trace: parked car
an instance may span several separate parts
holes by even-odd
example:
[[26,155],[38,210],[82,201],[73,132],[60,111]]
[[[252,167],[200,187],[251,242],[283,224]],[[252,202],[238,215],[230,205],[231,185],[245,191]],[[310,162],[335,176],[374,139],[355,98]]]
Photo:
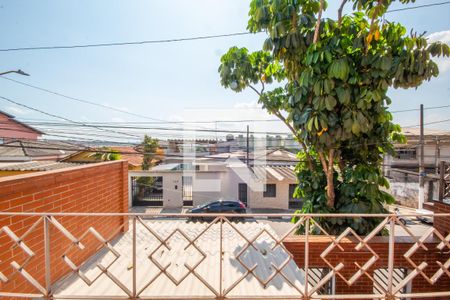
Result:
[[[217,200],[215,201],[207,202],[207,203],[200,205],[188,210],[187,213],[196,214],[205,214],[210,213],[214,214],[227,213],[239,214],[246,213],[246,207],[244,203],[240,201],[236,200]],[[213,217],[209,218],[202,217],[196,218],[198,217],[191,217],[191,220],[196,220],[200,219],[202,220],[213,219]]]

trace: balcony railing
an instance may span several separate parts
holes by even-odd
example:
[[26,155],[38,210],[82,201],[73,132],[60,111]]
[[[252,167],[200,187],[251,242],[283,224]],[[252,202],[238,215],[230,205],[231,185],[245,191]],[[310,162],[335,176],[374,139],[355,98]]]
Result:
[[[376,214],[366,215],[344,214],[299,214],[297,223],[288,223],[293,214],[247,214],[237,215],[187,214],[93,213],[0,213],[0,236],[0,297],[67,299],[283,299],[399,299],[434,297],[450,298],[450,234],[445,236],[431,226],[412,224],[416,215]],[[338,236],[329,235],[316,221],[318,217],[331,219],[354,218],[377,218],[382,221],[369,235],[360,236],[350,227]],[[450,214],[435,214],[434,218],[450,218]],[[305,230],[303,235],[294,234],[300,226]],[[402,224],[400,217],[409,219],[411,224]],[[312,226],[320,235],[310,234]],[[421,228],[416,233],[415,225]],[[201,217],[206,221],[197,221]]]

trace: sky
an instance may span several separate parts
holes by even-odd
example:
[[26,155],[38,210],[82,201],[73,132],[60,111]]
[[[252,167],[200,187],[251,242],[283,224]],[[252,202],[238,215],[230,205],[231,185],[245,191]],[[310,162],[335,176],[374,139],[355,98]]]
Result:
[[[197,41],[131,46],[8,52],[0,52],[0,70],[21,69],[29,73],[30,77],[13,74],[7,77],[63,94],[143,115],[159,120],[211,120],[272,119],[256,103],[256,95],[251,91],[235,93],[220,86],[218,71],[220,56],[233,46],[247,47],[251,51],[261,49],[265,34],[255,34]],[[115,0],[31,1],[12,0],[0,2],[0,26],[1,30],[0,49],[20,47],[83,44],[163,39],[222,34],[246,31],[249,1],[234,0],[119,1]],[[82,122],[146,122],[150,119],[140,118],[102,108],[76,102],[0,79],[0,95],[53,114]],[[440,60],[441,75],[416,89],[390,91],[389,96],[393,99],[392,110],[415,109],[422,103],[426,107],[450,104],[450,60]],[[450,5],[389,13],[386,19],[403,23],[407,28],[426,33],[432,37],[450,44]],[[13,114],[22,120],[55,119],[0,100],[0,109]],[[418,111],[395,114],[395,120],[404,126],[417,125],[419,118]],[[287,132],[284,126],[274,122],[250,123],[251,130]],[[425,111],[425,122],[431,122],[450,118],[450,108]],[[246,123],[202,124],[203,128],[211,128],[245,130]],[[181,132],[148,131],[155,136],[181,137]],[[332,0],[325,16],[335,17],[338,1]],[[428,128],[450,129],[450,122],[433,125]],[[409,6],[440,2],[436,0],[421,0]],[[396,3],[392,8],[406,7]]]

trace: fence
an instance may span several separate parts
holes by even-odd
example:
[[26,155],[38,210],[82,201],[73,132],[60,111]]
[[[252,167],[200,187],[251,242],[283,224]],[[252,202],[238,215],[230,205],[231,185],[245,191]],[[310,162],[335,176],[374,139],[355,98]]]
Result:
[[[0,297],[71,299],[250,299],[392,299],[450,297],[450,234],[445,237],[433,227],[426,227],[420,235],[415,234],[410,226],[403,224],[395,214],[356,215],[352,214],[312,214],[298,215],[299,219],[295,224],[288,221],[293,214],[194,215],[198,217],[210,218],[210,222],[194,222],[189,219],[191,215],[178,214],[94,213],[22,213],[0,212],[0,218],[6,218],[12,221],[0,229],[0,236],[2,253],[0,267]],[[366,236],[360,236],[350,227],[338,236],[329,235],[316,221],[318,217],[338,220],[344,218],[379,218],[380,224]],[[127,218],[130,223],[107,235],[91,226],[81,234],[74,235],[74,228],[66,226],[73,219],[86,221],[92,218]],[[34,231],[44,232],[40,242],[42,247],[29,247],[37,241],[28,241]],[[23,232],[14,232],[14,224],[26,220],[32,224]],[[53,274],[54,264],[71,271],[63,277]],[[96,253],[87,259],[80,259],[83,252],[92,250]],[[43,268],[33,268],[33,260],[45,261]],[[23,285],[17,285],[16,277],[22,278],[33,291]],[[306,230],[304,235],[293,235],[300,225]],[[55,239],[64,240],[56,250],[53,246]],[[438,214],[434,217],[450,218],[450,214]],[[309,234],[313,226],[321,235]],[[418,215],[410,214],[401,217],[413,218]],[[379,236],[387,230],[388,236]],[[119,231],[128,228],[123,234]]]

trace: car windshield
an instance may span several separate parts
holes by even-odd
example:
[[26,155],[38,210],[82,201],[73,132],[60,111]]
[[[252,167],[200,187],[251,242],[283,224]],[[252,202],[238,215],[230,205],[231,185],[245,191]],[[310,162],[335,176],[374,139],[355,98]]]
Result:
[[216,201],[212,201],[208,202],[201,204],[195,207],[198,208],[203,208],[213,203],[218,202]]

